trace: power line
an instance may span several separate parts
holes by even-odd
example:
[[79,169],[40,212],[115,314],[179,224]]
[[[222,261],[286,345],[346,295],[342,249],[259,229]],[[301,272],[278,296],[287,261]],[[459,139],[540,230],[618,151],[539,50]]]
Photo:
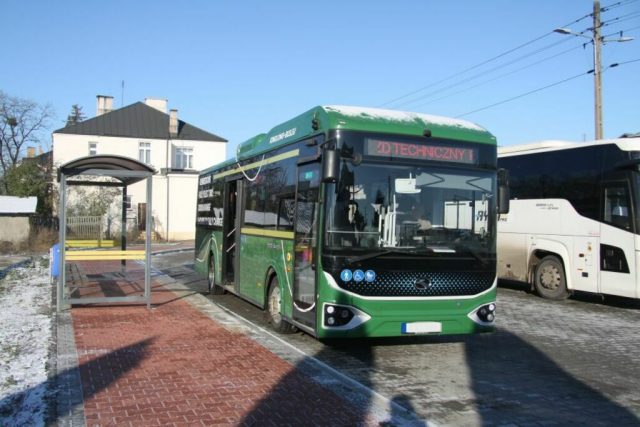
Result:
[[606,6],[601,7],[601,12],[607,12],[614,9],[634,3],[639,0],[627,0],[623,1],[620,1],[616,3]]
[[543,87],[535,89],[519,95],[509,98],[487,106],[456,116],[454,117],[459,118],[464,117],[477,112],[483,111],[490,108],[501,105],[506,103],[541,91],[561,84],[570,81],[588,74],[594,70],[589,70],[591,71],[581,73]]
[[630,63],[639,62],[640,60],[640,58],[632,60],[629,60],[624,62],[620,62],[612,64],[607,68],[610,68],[617,67],[621,65],[629,64]]
[[400,107],[411,104],[447,90],[461,85],[470,81],[475,80],[483,76],[505,67],[521,61],[541,52],[571,40],[567,38],[568,39],[562,39],[558,41],[540,48],[537,50],[514,59],[506,63],[501,64],[457,82],[412,99],[399,104],[396,107]]
[[521,71],[532,67],[541,63],[565,54],[572,51],[583,47],[579,45],[566,50],[551,56],[542,59],[522,67],[516,69],[510,72],[502,74],[493,78],[474,85],[453,93],[449,94],[439,98],[434,99],[422,104],[417,105],[416,107],[421,107],[432,103],[438,101],[460,94],[500,79],[511,75]]
[[[509,102],[541,91],[564,83],[594,72],[593,69],[586,72],[572,76],[554,83],[544,86],[510,98],[500,101],[484,107],[479,108],[474,110],[454,117],[459,118],[467,116],[471,114],[486,110]],[[605,68],[605,70],[627,64],[636,62],[640,62],[640,58],[636,59],[623,62],[614,63]]]
[[640,28],[640,26],[637,26],[633,27],[618,31],[602,36],[604,38],[615,35],[619,35],[621,33],[630,32],[632,31]]
[[639,17],[640,17],[640,12],[634,12],[636,13],[632,13],[615,18],[612,19],[607,21],[603,21],[601,24],[601,27],[605,27],[610,25],[614,25],[631,20],[635,19]]
[[507,55],[512,52],[535,42],[547,36],[552,33],[547,33],[532,40],[500,54],[477,64],[467,68],[459,72],[418,89],[399,97],[392,100],[379,105],[379,107],[382,107],[415,94],[429,88],[446,81],[463,74],[467,72],[480,67],[492,61]]
[[[454,74],[427,85],[386,102],[378,105],[378,107],[383,107],[411,96],[424,90],[459,76],[482,66],[488,63],[505,56],[513,52],[536,42],[554,33],[551,31],[522,44],[486,60],[462,70]],[[562,27],[566,27],[579,22],[593,15],[591,13],[568,23],[563,25]],[[637,0],[629,0],[633,2]]]

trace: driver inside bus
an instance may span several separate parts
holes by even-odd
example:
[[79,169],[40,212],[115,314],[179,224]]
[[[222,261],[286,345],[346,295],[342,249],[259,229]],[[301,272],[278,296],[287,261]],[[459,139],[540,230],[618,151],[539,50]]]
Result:
[[419,204],[413,197],[408,197],[400,201],[400,213],[404,214],[402,218],[404,223],[412,223],[417,225],[419,230],[427,230],[431,229],[432,225],[427,216],[424,210],[424,207]]

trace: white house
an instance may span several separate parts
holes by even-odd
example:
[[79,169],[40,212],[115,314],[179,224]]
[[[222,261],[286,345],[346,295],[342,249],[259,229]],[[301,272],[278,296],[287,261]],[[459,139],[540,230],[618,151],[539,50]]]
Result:
[[[198,178],[198,171],[226,159],[226,140],[178,119],[178,111],[172,109],[167,115],[167,100],[148,98],[144,102],[138,102],[113,111],[113,97],[98,95],[96,117],[53,131],[53,165],[57,167],[77,158],[93,155],[117,155],[129,157],[152,166],[157,172],[153,179],[152,205],[153,209],[154,234],[159,238],[173,240],[193,239],[195,235],[195,221]],[[146,198],[146,188],[144,182],[128,187],[130,207],[129,217],[133,217],[147,208],[142,205]]]

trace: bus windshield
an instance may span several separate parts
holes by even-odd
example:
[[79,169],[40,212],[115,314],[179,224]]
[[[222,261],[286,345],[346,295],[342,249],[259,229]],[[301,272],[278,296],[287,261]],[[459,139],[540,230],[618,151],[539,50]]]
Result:
[[495,230],[494,212],[490,200],[497,190],[494,175],[485,171],[427,166],[412,166],[384,163],[362,163],[356,166],[351,162],[346,161],[342,164],[338,182],[327,187],[327,221],[325,241],[325,248],[334,253],[354,254],[375,251],[385,252],[390,249],[415,253],[469,253],[483,256],[495,256],[494,238]]

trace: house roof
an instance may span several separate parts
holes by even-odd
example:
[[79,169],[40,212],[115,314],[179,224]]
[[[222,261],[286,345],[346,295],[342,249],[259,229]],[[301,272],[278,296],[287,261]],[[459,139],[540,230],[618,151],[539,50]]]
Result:
[[[53,133],[87,135],[114,136],[148,139],[167,139],[169,130],[169,115],[160,111],[141,102],[137,102],[130,105],[72,125],[54,131]],[[194,140],[221,142],[227,142],[227,140],[221,137],[203,130],[181,120],[178,120],[178,135],[171,139]]]
[[37,197],[26,197],[4,196],[0,196],[0,214],[31,214],[35,213],[37,204]]

